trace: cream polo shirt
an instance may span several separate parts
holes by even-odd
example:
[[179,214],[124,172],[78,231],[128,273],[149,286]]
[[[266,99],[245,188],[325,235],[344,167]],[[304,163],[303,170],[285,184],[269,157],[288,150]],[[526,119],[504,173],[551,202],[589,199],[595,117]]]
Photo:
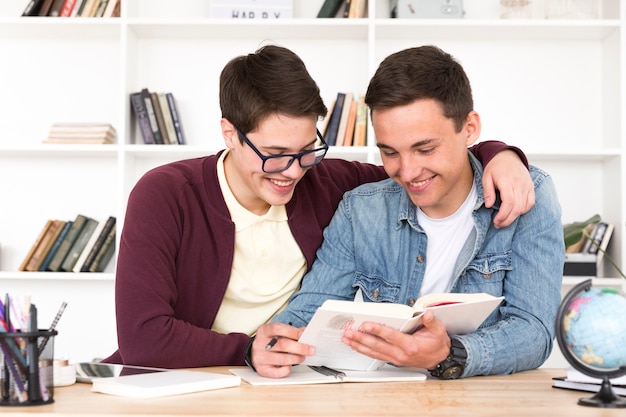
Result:
[[306,270],[306,261],[288,226],[285,206],[271,206],[267,213],[261,216],[252,213],[239,204],[230,189],[225,177],[224,160],[228,151],[221,155],[217,165],[219,183],[226,203],[236,228],[234,260],[230,280],[221,306],[211,329],[221,333],[241,332],[253,335],[259,326],[267,322],[286,305],[290,296],[299,288],[301,280]]

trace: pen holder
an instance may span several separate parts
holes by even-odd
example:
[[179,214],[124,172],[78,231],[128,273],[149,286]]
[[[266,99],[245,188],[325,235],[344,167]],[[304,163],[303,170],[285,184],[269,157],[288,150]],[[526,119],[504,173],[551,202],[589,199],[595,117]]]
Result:
[[57,333],[56,331],[40,330],[35,332],[6,332],[0,333],[0,390],[1,394],[0,406],[26,406],[48,404],[53,402],[53,394],[54,384],[53,377],[54,337]]

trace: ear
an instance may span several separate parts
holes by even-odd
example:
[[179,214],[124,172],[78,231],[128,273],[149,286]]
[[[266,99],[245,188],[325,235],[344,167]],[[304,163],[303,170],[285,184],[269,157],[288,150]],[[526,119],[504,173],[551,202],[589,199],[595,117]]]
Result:
[[479,114],[475,111],[472,111],[468,114],[464,128],[465,133],[466,137],[466,146],[471,146],[477,141],[480,136],[481,130],[481,122]]
[[233,124],[226,118],[221,118],[220,122],[222,134],[227,148],[232,149],[239,143],[239,136],[237,131]]

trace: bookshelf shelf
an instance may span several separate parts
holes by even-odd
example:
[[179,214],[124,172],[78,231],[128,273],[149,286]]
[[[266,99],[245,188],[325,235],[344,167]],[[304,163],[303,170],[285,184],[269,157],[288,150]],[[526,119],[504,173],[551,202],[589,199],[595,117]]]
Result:
[[[60,296],[71,298],[67,315],[74,305],[84,305],[88,297],[102,313],[100,350],[92,356],[104,356],[114,349],[113,287],[115,258],[105,274],[35,273],[16,272],[46,218],[73,218],[79,212],[99,218],[114,215],[122,226],[128,194],[141,175],[153,167],[170,161],[212,154],[224,147],[219,128],[218,77],[224,65],[236,55],[249,53],[266,43],[282,44],[300,54],[321,89],[322,96],[329,106],[339,90],[362,94],[381,59],[405,47],[429,43],[439,45],[457,57],[465,67],[473,85],[476,109],[483,120],[482,140],[497,139],[522,147],[529,159],[553,175],[563,210],[563,223],[590,217],[595,213],[617,226],[608,253],[622,265],[626,257],[626,122],[626,83],[623,76],[626,59],[626,0],[602,0],[602,19],[593,20],[499,20],[497,1],[464,0],[467,13],[465,19],[389,19],[388,0],[369,0],[368,19],[315,19],[323,0],[294,0],[294,18],[289,20],[220,20],[210,18],[207,0],[123,0],[120,19],[20,17],[27,0],[3,0],[0,4],[0,55],[5,63],[0,81],[3,98],[0,102],[0,190],[5,202],[0,220],[0,283],[9,290],[53,295],[49,310],[55,314]],[[176,96],[188,145],[144,145],[132,118],[128,94],[145,87],[153,91],[172,91]],[[116,145],[41,145],[53,122],[111,122],[118,132]],[[380,160],[370,127],[367,147],[332,147],[327,156],[376,163]],[[58,337],[60,352],[76,358],[70,342]],[[593,282],[607,286],[616,282],[603,276]],[[91,297],[94,284],[103,286],[97,297]],[[605,276],[617,275],[609,268],[605,268]],[[544,1],[533,2],[535,12]],[[576,281],[566,277],[564,287]]]

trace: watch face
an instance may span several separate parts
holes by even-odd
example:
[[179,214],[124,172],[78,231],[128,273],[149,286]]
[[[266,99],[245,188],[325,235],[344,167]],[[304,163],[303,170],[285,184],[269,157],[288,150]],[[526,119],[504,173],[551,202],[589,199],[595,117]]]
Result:
[[463,372],[464,368],[462,365],[458,364],[453,364],[442,372],[442,379],[455,379],[461,376]]

